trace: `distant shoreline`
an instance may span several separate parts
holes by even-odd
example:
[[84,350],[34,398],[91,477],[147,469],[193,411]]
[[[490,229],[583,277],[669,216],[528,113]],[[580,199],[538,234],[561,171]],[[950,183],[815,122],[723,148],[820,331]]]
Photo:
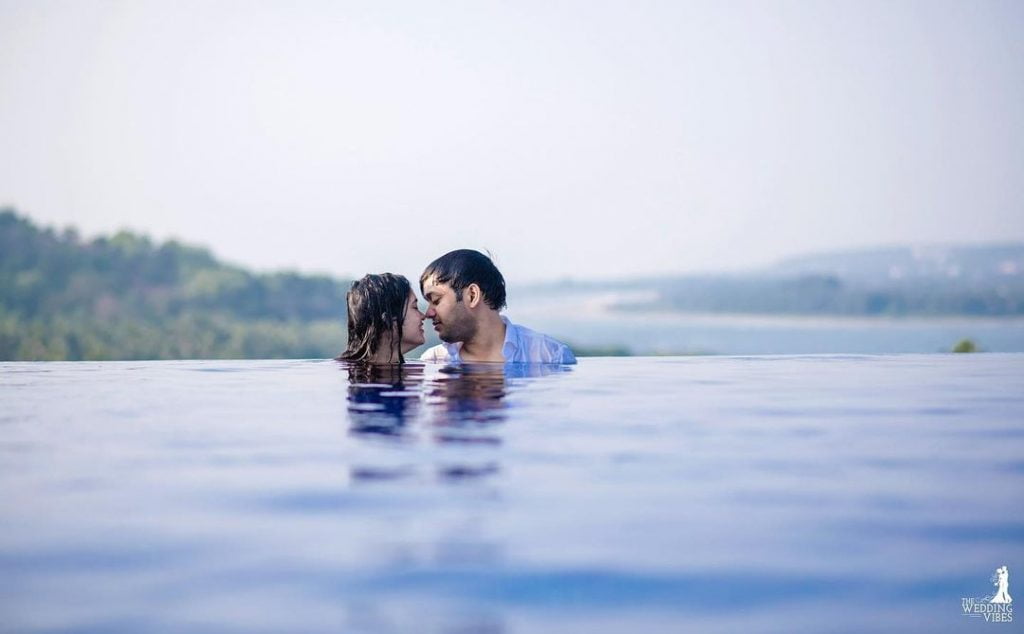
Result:
[[[916,324],[943,325],[967,325],[1024,326],[1024,316],[1016,315],[999,316],[943,315],[904,315],[900,316],[888,315],[869,316],[859,315],[761,313],[726,313],[678,311],[670,309],[648,309],[610,308],[606,317],[627,318],[634,315],[640,318],[654,318],[667,321],[714,322],[719,324],[738,325],[769,326],[775,323],[779,325],[824,326],[845,326],[858,325],[884,327],[903,326],[912,326]],[[591,315],[583,318],[602,318]]]
[[573,321],[605,321],[628,322],[638,320],[677,323],[764,327],[777,326],[825,327],[834,326],[897,327],[918,325],[977,326],[1024,326],[1024,315],[916,314],[893,315],[889,314],[870,315],[858,314],[711,311],[690,311],[659,306],[650,301],[657,294],[650,290],[620,291],[571,292],[557,298],[532,296],[523,299],[523,306],[514,305],[509,311],[510,315],[526,318],[555,318]]

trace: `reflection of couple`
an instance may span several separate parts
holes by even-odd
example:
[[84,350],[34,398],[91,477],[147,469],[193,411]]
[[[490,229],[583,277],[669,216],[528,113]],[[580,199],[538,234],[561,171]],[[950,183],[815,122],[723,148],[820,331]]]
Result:
[[998,588],[997,592],[990,601],[990,603],[1012,603],[1012,598],[1008,592],[1008,568],[1004,564],[1001,568],[997,568],[994,576],[993,583]]
[[416,417],[421,405],[419,392],[424,380],[423,366],[407,364],[352,364],[347,368],[349,383],[348,391],[349,417],[352,423],[351,433],[362,436],[404,438],[408,434],[407,423]]
[[426,351],[420,359],[437,362],[576,363],[575,357],[568,347],[551,337],[512,323],[498,312],[505,306],[505,284],[503,276],[487,256],[473,250],[463,249],[448,253],[429,264],[420,277],[420,289],[428,303],[426,314],[420,311],[416,297],[407,279],[390,273],[367,275],[353,283],[347,297],[348,319],[348,346],[338,359],[376,363],[404,363],[404,354],[425,343],[423,320],[429,318],[443,343]]

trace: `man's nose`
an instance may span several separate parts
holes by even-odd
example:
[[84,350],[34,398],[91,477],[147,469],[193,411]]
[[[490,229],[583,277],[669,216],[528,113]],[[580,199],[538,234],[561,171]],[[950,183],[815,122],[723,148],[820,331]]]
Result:
[[435,317],[436,313],[435,309],[431,305],[427,310],[424,316],[424,317],[428,319],[432,319]]

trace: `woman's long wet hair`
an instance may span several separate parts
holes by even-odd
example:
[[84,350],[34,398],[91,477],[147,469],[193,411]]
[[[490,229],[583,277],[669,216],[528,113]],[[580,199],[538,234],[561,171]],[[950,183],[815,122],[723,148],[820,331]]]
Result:
[[390,344],[393,348],[391,357],[404,364],[404,358],[401,351],[401,344],[404,321],[408,307],[411,285],[405,277],[389,273],[369,274],[353,282],[347,294],[347,323],[348,341],[346,349],[337,360],[364,361],[374,358],[382,345]]

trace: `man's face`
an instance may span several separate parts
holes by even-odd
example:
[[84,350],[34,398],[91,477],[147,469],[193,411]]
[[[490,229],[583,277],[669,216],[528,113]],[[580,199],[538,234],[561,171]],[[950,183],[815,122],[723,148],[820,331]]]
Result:
[[456,298],[456,293],[448,284],[436,282],[435,278],[432,276],[423,283],[423,293],[428,305],[428,309],[425,316],[433,321],[434,328],[441,340],[448,343],[463,342],[472,338],[476,331],[476,322],[466,305]]

